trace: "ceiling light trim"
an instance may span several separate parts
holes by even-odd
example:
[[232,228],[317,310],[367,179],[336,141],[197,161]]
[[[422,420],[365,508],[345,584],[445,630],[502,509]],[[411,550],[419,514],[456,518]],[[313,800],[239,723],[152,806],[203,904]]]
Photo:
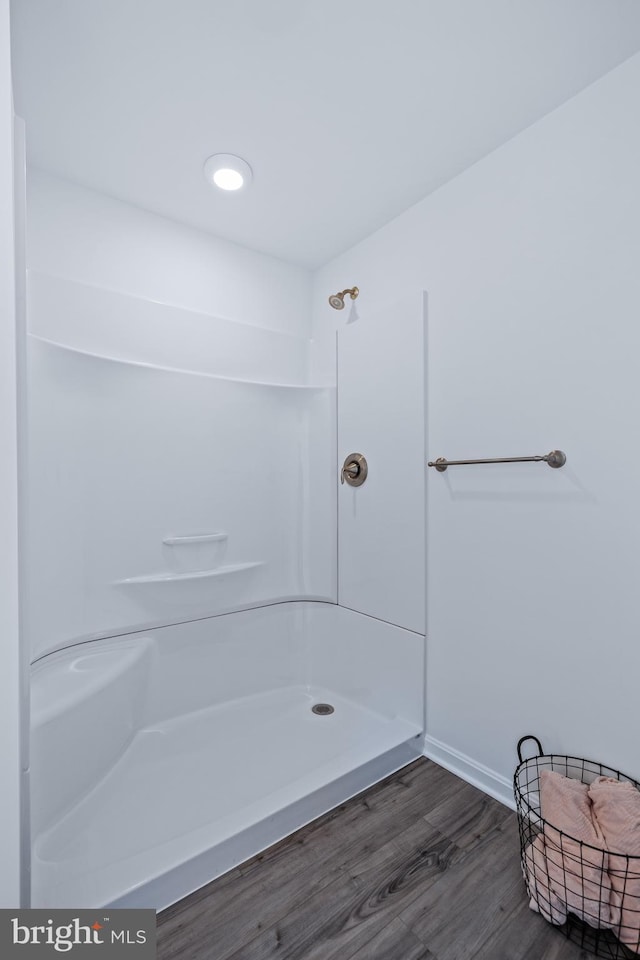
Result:
[[232,193],[238,193],[247,189],[253,179],[253,172],[249,164],[242,158],[233,154],[221,153],[210,156],[205,162],[203,170],[205,178],[210,184],[223,192]]

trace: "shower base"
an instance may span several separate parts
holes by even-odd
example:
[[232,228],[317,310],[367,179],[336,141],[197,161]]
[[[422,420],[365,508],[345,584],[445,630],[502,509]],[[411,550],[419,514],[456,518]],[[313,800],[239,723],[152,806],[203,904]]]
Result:
[[[42,891],[34,890],[36,902],[47,899],[47,890],[56,889],[56,905],[80,907],[99,904],[164,907],[175,899],[175,890],[188,892],[254,853],[257,835],[267,846],[345,798],[348,777],[351,795],[375,779],[375,759],[390,753],[422,732],[404,720],[390,720],[325,689],[292,688],[257,695],[141,730],[117,764],[93,792],[36,844],[36,874]],[[332,703],[336,711],[330,716],[313,715],[310,706],[319,701]],[[399,751],[393,765],[402,766],[421,753],[409,748]],[[390,757],[383,756],[381,775],[388,774]]]
[[[202,699],[204,688],[216,686],[209,663],[221,664],[226,657],[220,644],[199,645],[211,661],[198,660],[193,643],[176,648],[172,633],[164,653],[153,636],[86,645],[61,655],[56,677],[40,707],[40,729],[66,746],[64,759],[35,734],[33,742],[42,780],[35,796],[31,902],[37,907],[153,907],[161,910],[422,754],[422,722],[389,708],[388,694],[379,711],[365,701],[376,644],[371,638],[369,663],[357,655],[359,679],[353,696],[343,690],[303,682],[218,700],[211,705],[162,717],[160,707],[173,687],[182,690],[183,701]],[[177,663],[191,660],[191,689],[184,689]],[[310,709],[318,702],[332,704],[334,713],[319,716]],[[233,641],[246,671],[243,643],[234,624]],[[118,746],[108,738],[116,736],[119,721],[130,733]],[[87,780],[57,796],[76,772]],[[308,665],[314,640],[307,637],[301,645]],[[45,788],[45,753],[50,759],[48,793]],[[50,823],[37,830],[47,810]],[[203,625],[186,625],[203,635]],[[387,684],[394,682],[387,663]],[[126,724],[126,703],[133,710]],[[81,678],[83,697],[74,684]],[[105,765],[91,769],[102,756]],[[416,644],[409,638],[404,653]],[[253,643],[269,645],[263,636]],[[300,673],[301,661],[290,668]],[[403,654],[396,644],[394,658]]]

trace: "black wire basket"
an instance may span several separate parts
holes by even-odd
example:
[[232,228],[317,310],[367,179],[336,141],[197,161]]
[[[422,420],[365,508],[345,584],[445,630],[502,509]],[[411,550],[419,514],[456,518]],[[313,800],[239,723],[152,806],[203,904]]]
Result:
[[[590,786],[601,776],[628,783],[640,791],[640,784],[631,778],[600,763],[563,755],[545,755],[541,743],[536,737],[529,735],[520,739],[517,745],[519,764],[513,777],[520,839],[521,861],[524,879],[531,906],[571,940],[596,955],[614,960],[637,960],[640,956],[640,857],[608,849],[606,844],[592,845],[562,830],[541,816],[541,774],[550,771]],[[539,753],[523,760],[522,746],[531,740]]]

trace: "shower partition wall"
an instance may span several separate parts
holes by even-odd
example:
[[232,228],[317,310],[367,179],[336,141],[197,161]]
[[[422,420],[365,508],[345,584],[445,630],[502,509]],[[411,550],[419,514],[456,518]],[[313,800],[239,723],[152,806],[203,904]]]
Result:
[[[335,388],[305,383],[307,343],[303,339],[249,327],[34,272],[29,276],[29,360],[28,627],[33,659],[31,764],[33,906],[150,906],[163,908],[421,753],[424,709],[424,638],[420,632],[335,605],[335,566],[323,562],[335,507]],[[195,348],[202,323],[219,343],[206,351]],[[377,467],[374,456],[369,494],[376,496]],[[268,378],[263,371],[265,350],[273,359]],[[329,703],[334,712],[314,713],[316,703]]]
[[353,450],[363,451],[369,465],[367,479],[361,487],[341,486],[338,512],[339,604],[423,635],[425,631],[425,479],[426,439],[425,434],[426,294],[418,292],[406,295],[387,308],[368,312],[364,320],[345,325],[338,333],[338,368],[337,383],[339,400],[338,443],[340,454]]

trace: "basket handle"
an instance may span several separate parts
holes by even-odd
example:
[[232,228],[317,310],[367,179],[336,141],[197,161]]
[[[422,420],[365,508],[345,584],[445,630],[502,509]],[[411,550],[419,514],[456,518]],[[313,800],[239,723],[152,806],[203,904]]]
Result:
[[543,750],[540,740],[536,737],[532,735],[526,735],[521,737],[517,744],[517,750],[519,761],[520,763],[524,762],[522,754],[522,745],[528,740],[534,741],[537,746],[538,752],[537,756],[543,756],[544,751]]

